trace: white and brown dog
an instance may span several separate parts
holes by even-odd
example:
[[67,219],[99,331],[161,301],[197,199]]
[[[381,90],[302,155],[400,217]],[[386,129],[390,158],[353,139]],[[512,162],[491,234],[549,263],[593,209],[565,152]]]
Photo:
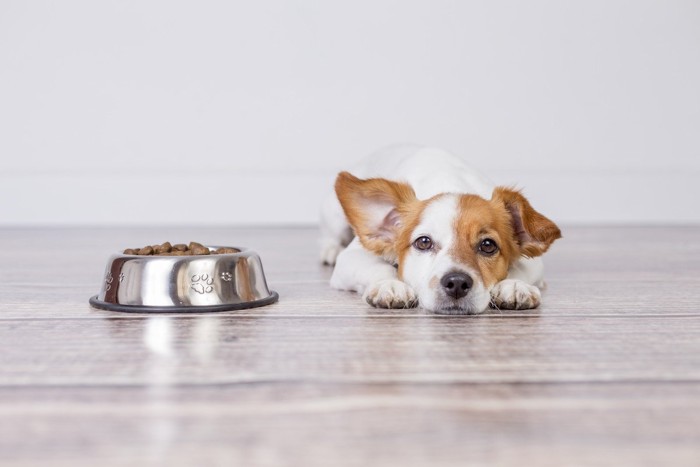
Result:
[[440,149],[403,145],[381,150],[350,172],[339,173],[335,185],[336,196],[330,196],[323,206],[321,226],[321,261],[335,266],[331,281],[334,288],[359,292],[370,305],[383,308],[403,308],[419,306],[435,312],[461,314],[482,312],[490,305],[504,309],[529,309],[539,306],[543,281],[543,265],[540,257],[562,233],[553,222],[534,210],[523,194],[508,188],[496,187],[464,160]]

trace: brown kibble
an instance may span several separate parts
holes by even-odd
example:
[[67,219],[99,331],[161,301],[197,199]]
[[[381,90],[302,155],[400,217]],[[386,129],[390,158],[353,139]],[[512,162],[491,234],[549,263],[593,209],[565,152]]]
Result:
[[193,248],[191,248],[191,251],[193,255],[209,255],[211,251],[207,248],[201,245],[195,244]]
[[168,242],[166,242],[162,244],[155,247],[154,250],[155,254],[160,254],[169,253],[172,249],[172,245]]
[[222,247],[217,249],[212,253],[217,254],[230,254],[237,253],[240,251],[239,250],[232,248],[226,247]]
[[151,255],[164,256],[184,256],[199,255],[222,254],[233,254],[241,252],[238,249],[229,247],[221,247],[215,250],[211,250],[202,244],[197,242],[190,242],[189,245],[183,244],[177,244],[173,245],[169,242],[165,242],[159,245],[146,246],[142,248],[126,248],[123,253],[127,255],[138,255],[147,256]]
[[153,249],[151,246],[147,246],[145,247],[140,249],[137,254],[140,255],[152,255],[153,253]]

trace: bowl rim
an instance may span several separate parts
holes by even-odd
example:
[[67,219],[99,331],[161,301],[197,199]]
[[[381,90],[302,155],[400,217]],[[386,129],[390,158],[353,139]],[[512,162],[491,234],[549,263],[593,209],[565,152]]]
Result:
[[127,305],[110,303],[99,300],[97,295],[90,298],[89,303],[93,308],[110,311],[141,313],[204,313],[215,312],[234,311],[265,306],[277,302],[280,297],[276,291],[270,290],[270,296],[260,299],[251,301],[227,304],[196,306],[198,305],[178,306],[156,306],[134,305]]

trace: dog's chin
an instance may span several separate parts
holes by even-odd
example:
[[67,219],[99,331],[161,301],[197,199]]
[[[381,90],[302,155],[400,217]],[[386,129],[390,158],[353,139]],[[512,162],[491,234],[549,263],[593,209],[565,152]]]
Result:
[[482,306],[474,304],[471,300],[461,300],[439,299],[427,306],[423,305],[427,310],[438,314],[455,315],[471,315],[483,313],[487,309],[488,303],[486,305]]

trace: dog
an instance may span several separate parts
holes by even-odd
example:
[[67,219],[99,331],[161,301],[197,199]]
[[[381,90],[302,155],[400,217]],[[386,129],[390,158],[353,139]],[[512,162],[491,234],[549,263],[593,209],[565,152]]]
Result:
[[370,306],[381,308],[410,308],[419,306],[432,312],[450,314],[478,314],[490,307],[501,309],[531,309],[540,306],[543,283],[543,265],[541,257],[561,235],[559,226],[535,210],[518,190],[495,185],[463,159],[441,149],[401,144],[380,150],[349,172],[340,172],[335,182],[335,193],[326,198],[321,210],[321,260],[328,265],[335,265],[330,282],[333,288],[358,292]]

